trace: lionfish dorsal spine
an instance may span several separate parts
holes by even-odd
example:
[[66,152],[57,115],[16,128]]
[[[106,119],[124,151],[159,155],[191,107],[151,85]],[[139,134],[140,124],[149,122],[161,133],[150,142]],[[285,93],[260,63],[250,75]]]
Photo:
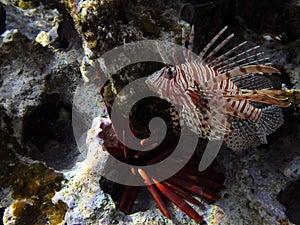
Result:
[[[259,57],[264,55],[264,52],[257,52],[254,51],[260,47],[261,46],[256,46],[252,48],[251,48],[236,55],[228,59],[223,61],[223,62],[216,65],[214,66],[219,69],[217,70],[221,73],[232,69],[236,67],[236,66],[240,66],[251,65],[255,64],[259,62],[267,61],[269,58],[267,57],[263,58],[259,58]],[[249,54],[253,52],[255,52],[256,53],[252,54]],[[244,62],[246,63],[241,63]]]
[[211,51],[209,55],[206,56],[203,60],[208,63],[209,63],[213,56],[223,47],[234,37],[234,34],[232,34],[230,35],[226,38],[217,46]]
[[198,56],[202,59],[204,58],[204,56],[210,48],[216,41],[225,31],[228,27],[226,26],[210,41],[206,46],[205,46]]
[[245,41],[235,46],[231,49],[223,54],[212,60],[208,63],[209,66],[214,67],[218,67],[223,65],[230,61],[232,61],[228,59],[228,62],[227,60],[223,61],[219,64],[216,63],[218,63],[223,59],[230,55],[231,54],[235,51],[237,50],[247,43],[247,41]]
[[191,31],[189,37],[188,49],[188,53],[187,58],[189,63],[192,59],[193,47],[194,35],[195,37],[194,30],[194,24],[191,29]]

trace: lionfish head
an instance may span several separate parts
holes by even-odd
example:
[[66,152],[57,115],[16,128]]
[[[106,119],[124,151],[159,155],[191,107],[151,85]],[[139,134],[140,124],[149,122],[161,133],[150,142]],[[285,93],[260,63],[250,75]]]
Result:
[[146,82],[147,85],[150,89],[151,90],[159,94],[161,94],[161,91],[163,91],[170,81],[171,83],[174,78],[175,78],[177,74],[176,67],[168,64],[166,64],[163,68],[155,72],[149,76],[147,77]]

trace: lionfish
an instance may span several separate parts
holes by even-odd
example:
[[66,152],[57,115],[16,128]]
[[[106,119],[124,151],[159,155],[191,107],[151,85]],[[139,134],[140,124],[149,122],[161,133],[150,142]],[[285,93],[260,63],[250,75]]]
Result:
[[[167,64],[160,70],[147,77],[146,82],[147,86],[161,97],[173,103],[179,112],[175,111],[171,106],[171,115],[174,120],[174,125],[177,125],[179,113],[185,125],[193,132],[197,134],[202,138],[225,140],[227,147],[236,150],[244,149],[262,144],[267,143],[266,136],[278,129],[283,123],[283,114],[280,107],[289,107],[289,103],[281,90],[274,90],[271,80],[261,74],[280,74],[279,70],[266,64],[258,64],[269,58],[262,58],[263,52],[257,52],[258,46],[248,49],[237,54],[232,54],[246,44],[246,41],[239,44],[228,51],[218,56],[215,56],[218,51],[233,38],[234,34],[230,35],[219,44],[215,44],[228,27],[225,27],[210,41],[196,57],[192,56],[194,33],[194,26],[192,26],[189,36],[185,34],[184,27],[182,30],[182,47],[188,46],[183,52],[185,63],[179,64],[174,50],[175,38],[173,33],[171,33],[172,39],[174,60],[176,65],[171,65]],[[226,116],[224,120],[224,116],[215,116],[222,111]],[[165,61],[159,45],[158,46],[162,59]],[[218,46],[212,49],[213,44]]]

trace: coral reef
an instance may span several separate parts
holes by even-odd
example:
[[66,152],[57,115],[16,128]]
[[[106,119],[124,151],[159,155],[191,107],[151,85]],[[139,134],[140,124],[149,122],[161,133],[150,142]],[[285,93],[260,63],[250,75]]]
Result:
[[[0,172],[0,213],[3,217],[3,224],[174,224],[198,224],[170,202],[166,204],[173,218],[172,221],[162,215],[145,187],[140,188],[132,209],[132,213],[126,214],[120,211],[116,199],[120,189],[116,189],[99,174],[108,157],[108,153],[94,136],[85,144],[86,133],[94,117],[108,115],[102,99],[95,97],[99,89],[88,84],[82,89],[81,111],[77,112],[78,118],[71,118],[71,107],[76,86],[82,83],[81,75],[87,80],[94,78],[87,76],[86,70],[91,62],[105,52],[119,45],[139,40],[152,39],[171,40],[170,31],[174,32],[177,42],[179,39],[181,26],[196,24],[194,50],[201,49],[223,26],[228,25],[231,32],[236,34],[235,41],[228,45],[228,50],[246,38],[250,46],[261,45],[273,64],[283,74],[272,77],[278,88],[294,89],[288,95],[293,102],[291,107],[285,110],[285,124],[275,133],[268,137],[269,144],[250,149],[240,153],[234,153],[225,148],[221,150],[213,166],[215,170],[224,173],[226,190],[221,192],[222,199],[213,204],[197,210],[209,224],[299,224],[299,146],[299,114],[300,106],[299,81],[299,30],[299,1],[254,1],[248,2],[236,0],[207,1],[135,0],[126,1],[118,0],[78,0],[50,1],[0,0]],[[109,82],[102,92],[109,106],[120,90],[133,80],[146,76],[162,67],[159,63],[141,63],[126,67],[109,78]],[[134,131],[144,138],[148,135],[147,124],[140,121],[149,120],[149,112],[168,118],[167,112],[168,104],[149,98],[147,104],[141,103],[135,106],[131,120]],[[79,121],[85,124],[84,128],[76,133],[84,133],[78,148],[72,135],[71,122]],[[91,129],[92,134],[99,132],[99,120]],[[92,101],[85,101],[85,94],[91,94]],[[116,141],[105,139],[115,145]]]

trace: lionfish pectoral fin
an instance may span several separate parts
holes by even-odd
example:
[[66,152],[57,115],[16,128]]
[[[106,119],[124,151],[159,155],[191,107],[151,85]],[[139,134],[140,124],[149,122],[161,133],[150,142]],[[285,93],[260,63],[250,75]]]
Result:
[[284,122],[283,115],[281,108],[274,106],[269,106],[262,109],[262,114],[259,120],[256,124],[256,125],[259,129],[261,134],[268,135],[272,133],[278,129]]
[[265,76],[257,75],[251,75],[247,74],[241,76],[232,78],[230,79],[239,89],[243,89],[258,90],[268,88],[273,88],[273,84],[269,78]]
[[269,107],[262,108],[262,112],[261,116],[257,122],[254,122],[248,119],[244,120],[235,118],[231,122],[234,129],[233,133],[226,138],[225,140],[227,147],[228,147],[234,150],[242,150],[250,147],[254,147],[262,144],[266,144],[267,142],[266,136],[272,133],[278,129],[284,122],[283,118],[283,114],[281,108],[274,106],[267,106]]
[[195,109],[193,110],[188,107],[183,107],[181,111],[181,115],[182,119],[181,121],[185,121],[183,122],[185,123],[180,125],[182,126],[185,124],[191,131],[199,135],[200,137],[205,138],[207,135],[207,130],[204,128],[209,128],[209,125],[207,124],[207,120],[205,120],[202,114],[197,113],[197,112]]
[[273,73],[280,74],[280,71],[277,69],[273,67],[261,65],[250,65],[246,66],[240,66],[233,69],[229,71],[222,73],[218,76],[211,79],[206,82],[205,81],[204,87],[208,87],[213,85],[219,82],[221,82],[225,80],[240,76],[247,74],[271,74]]
[[256,135],[256,128],[255,123],[249,120],[248,120],[235,119],[231,122],[234,129],[232,133],[225,139],[226,146],[231,149],[236,151],[246,149],[250,147],[254,147],[259,145],[260,141]]
[[240,66],[233,69],[229,71],[222,73],[218,76],[208,80],[203,84],[201,86],[207,89],[207,88],[212,87],[217,84],[225,80],[228,80],[237,77],[245,75],[256,74],[271,74],[273,73],[280,74],[280,71],[273,67],[261,65],[250,65],[246,66]]
[[206,106],[208,100],[212,97],[210,96],[205,94],[205,91],[201,91],[201,90],[194,87],[193,88],[189,88],[185,90],[185,93],[190,99],[193,103],[196,108],[200,107],[202,105],[203,107],[205,103]]
[[200,99],[200,92],[196,90],[193,88],[188,88],[185,90],[185,94],[189,96],[189,97],[195,105],[197,105]]
[[240,92],[235,94],[228,94],[223,96],[226,98],[230,98],[240,100],[246,100],[264,103],[271,105],[282,107],[287,107],[291,104],[287,100],[289,99],[282,94],[285,93],[281,90],[272,90],[268,89],[256,90],[247,90],[243,89],[238,91]]
[[181,110],[179,109],[174,105],[171,105],[170,108],[170,115],[173,129],[174,128],[176,128],[182,125],[181,123],[180,125],[180,116],[178,110]]
[[267,144],[267,141],[266,136],[272,133],[278,129],[284,122],[283,115],[281,108],[274,106],[269,106],[262,109],[262,114],[259,120],[256,124],[257,136],[261,144]]
[[238,118],[242,119],[246,119],[248,117],[244,116],[246,115],[234,109],[232,106],[228,105],[226,107],[226,111],[227,115]]
[[[233,109],[228,106],[228,110],[226,110],[226,104],[219,104],[220,102],[221,94],[216,95],[213,91],[200,91],[199,89],[190,88],[185,91],[189,96],[193,102],[195,108],[191,110],[191,109],[187,108],[184,110],[185,114],[189,114],[189,118],[187,121],[191,121],[191,118],[199,118],[194,120],[193,126],[191,122],[186,122],[192,130],[197,130],[196,134],[197,133],[202,137],[206,137],[206,136],[210,139],[222,139],[224,135],[230,133],[232,129],[231,125],[227,119],[228,114],[234,114]],[[242,114],[236,113],[241,118],[246,118]],[[212,95],[207,95],[207,92]]]

